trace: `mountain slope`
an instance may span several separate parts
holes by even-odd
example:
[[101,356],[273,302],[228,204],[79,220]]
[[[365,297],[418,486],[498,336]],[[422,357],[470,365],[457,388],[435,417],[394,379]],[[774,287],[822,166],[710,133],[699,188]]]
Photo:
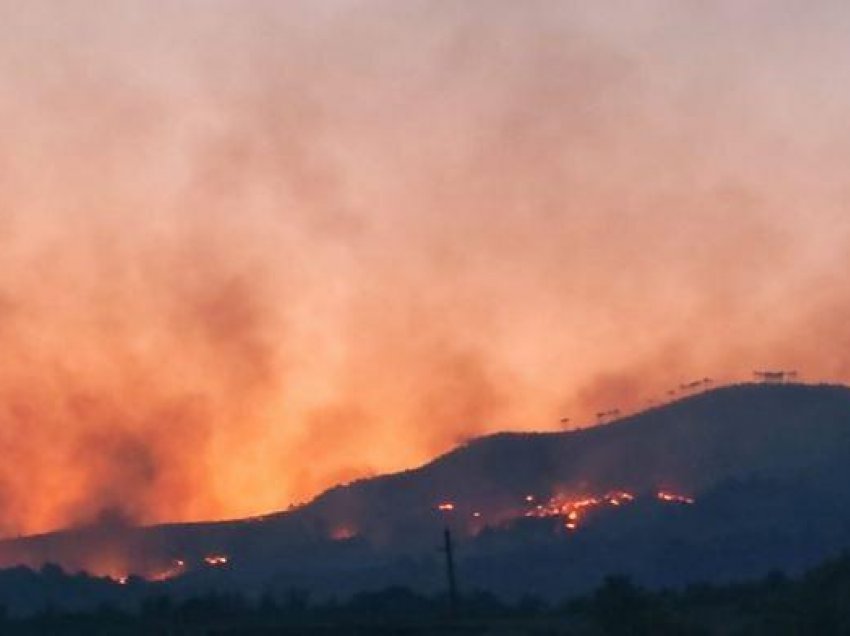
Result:
[[800,479],[836,470],[850,472],[844,465],[850,456],[850,388],[830,386],[778,385],[741,385],[714,390],[602,426],[568,433],[503,434],[482,438],[453,451],[416,470],[362,482],[329,491],[310,504],[311,511],[328,517],[351,515],[353,523],[382,526],[387,520],[412,515],[448,499],[465,509],[514,504],[529,493],[545,497],[554,490],[600,492],[621,488],[642,491],[668,487],[696,494],[731,478]]
[[[236,585],[255,589],[301,587],[337,594],[396,582],[431,589],[442,584],[440,556],[435,549],[444,525],[452,527],[458,541],[459,568],[468,586],[484,586],[509,595],[532,591],[557,595],[589,587],[611,571],[629,572],[649,583],[664,584],[755,575],[774,567],[801,568],[850,544],[850,389],[838,386],[776,385],[740,385],[713,390],[599,427],[564,433],[500,434],[475,440],[417,469],[333,488],[300,509],[256,519],[209,524],[179,524],[137,529],[109,525],[0,542],[0,562],[36,565],[49,561],[116,574],[131,571],[151,576],[180,575],[171,584],[176,589]],[[557,497],[597,496],[620,489],[635,495],[634,505],[592,513],[576,532],[564,532],[564,518],[526,518],[536,504]],[[694,506],[663,506],[654,497],[661,488],[696,497]],[[205,565],[203,558],[212,555],[228,555],[225,567]],[[451,502],[452,511],[437,511],[438,504]]]

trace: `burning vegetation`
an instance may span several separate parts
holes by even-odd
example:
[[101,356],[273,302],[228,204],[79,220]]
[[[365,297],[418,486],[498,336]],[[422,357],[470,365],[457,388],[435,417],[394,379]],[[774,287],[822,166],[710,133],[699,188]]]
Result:
[[204,564],[211,567],[219,567],[227,565],[229,561],[228,557],[224,555],[211,555],[203,558]]
[[[574,496],[562,494],[556,494],[545,500],[531,494],[524,496],[522,506],[508,513],[484,515],[480,510],[474,510],[470,513],[471,519],[469,526],[471,533],[475,534],[486,525],[499,526],[510,523],[519,518],[561,518],[565,528],[570,531],[576,531],[591,512],[604,509],[619,508],[635,502],[638,498],[649,499],[650,495],[638,495],[625,490],[613,490],[601,495],[590,495]],[[655,501],[665,504],[693,505],[695,498],[667,490],[658,490],[654,497]],[[444,501],[436,506],[437,511],[444,513],[460,512],[456,502]]]
[[[603,511],[613,511],[628,507],[640,501],[650,505],[690,506],[695,503],[695,498],[665,488],[641,493],[618,488],[600,493],[555,491],[555,494],[537,492],[515,495],[512,504],[510,495],[496,503],[489,501],[468,501],[461,498],[435,499],[430,507],[432,519],[439,519],[446,527],[456,530],[459,536],[475,537],[488,529],[510,529],[523,519],[550,519],[567,533],[574,533],[592,525],[591,517]],[[76,566],[94,574],[107,577],[122,585],[130,584],[134,577],[151,582],[164,582],[192,573],[229,568],[232,564],[232,555],[221,550],[204,554],[161,554],[158,558],[150,554],[135,561],[129,558],[80,562]],[[324,537],[330,541],[340,542],[362,537],[368,543],[380,534],[380,529],[368,524],[364,527],[349,518],[328,526]],[[36,562],[33,567],[41,565]]]
[[657,500],[667,503],[675,503],[687,505],[695,504],[695,499],[690,497],[663,490],[657,493]]
[[[525,517],[563,517],[565,527],[571,531],[576,530],[585,514],[591,510],[606,506],[618,507],[631,502],[635,499],[634,495],[625,491],[614,491],[601,496],[591,496],[574,499],[558,495],[554,496],[544,503],[535,505],[532,509],[525,512]],[[532,497],[531,502],[535,501]]]
[[[121,585],[127,585],[133,575],[151,582],[161,582],[170,580],[186,574],[193,569],[193,565],[190,559],[184,558],[175,558],[166,567],[159,569],[155,569],[149,572],[130,572],[126,574],[110,576],[110,578]],[[222,554],[212,554],[203,557],[194,563],[194,566],[199,566],[209,568],[220,568],[230,564],[230,557]]]
[[186,572],[187,566],[186,561],[182,559],[175,559],[169,567],[150,576],[146,577],[148,580],[155,581],[162,581],[172,579]]

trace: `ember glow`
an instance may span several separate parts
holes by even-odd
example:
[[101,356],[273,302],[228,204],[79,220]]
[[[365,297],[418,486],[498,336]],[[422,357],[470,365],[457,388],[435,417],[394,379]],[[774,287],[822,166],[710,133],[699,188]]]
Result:
[[333,541],[342,541],[349,540],[356,537],[358,533],[356,529],[347,525],[342,525],[333,529],[330,536]]
[[690,505],[695,503],[695,500],[691,497],[662,490],[657,493],[657,498],[661,501],[669,503],[676,503]]
[[845,275],[850,251],[846,158],[850,153],[850,5],[832,0],[810,3],[663,0],[596,2],[390,0],[99,2],[24,1],[0,2],[0,350],[1,535],[27,534],[93,522],[108,513],[135,523],[240,518],[288,508],[339,482],[416,465],[472,436],[497,430],[581,427],[627,413],[696,378],[749,379],[753,369],[800,369],[804,379],[850,381],[850,286]]
[[542,518],[551,517],[558,517],[563,518],[565,527],[569,530],[577,530],[582,519],[587,513],[605,506],[617,507],[635,501],[635,495],[625,491],[613,491],[602,496],[596,496],[573,498],[558,495],[549,499],[546,503],[540,504],[525,512],[525,516]]
[[[174,559],[166,566],[159,569],[155,568],[149,571],[132,570],[126,574],[116,575],[106,575],[120,585],[128,585],[131,575],[153,582],[157,582],[166,581],[180,576],[188,572],[190,568],[187,560],[181,559]],[[97,565],[89,567],[91,573],[99,574]]]
[[187,569],[187,565],[185,561],[181,559],[175,559],[168,568],[154,573],[145,577],[146,578],[151,581],[163,581],[171,579],[181,575],[185,573]]
[[210,555],[204,557],[203,561],[207,566],[214,567],[221,567],[228,564],[229,560],[228,556],[222,555]]

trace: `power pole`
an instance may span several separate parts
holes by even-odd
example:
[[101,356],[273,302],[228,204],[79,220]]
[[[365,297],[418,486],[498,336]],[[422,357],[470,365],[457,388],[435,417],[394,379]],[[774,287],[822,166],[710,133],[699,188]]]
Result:
[[446,557],[446,566],[449,594],[450,612],[454,617],[457,613],[457,591],[455,575],[453,549],[451,533],[448,527],[444,531],[444,549]]

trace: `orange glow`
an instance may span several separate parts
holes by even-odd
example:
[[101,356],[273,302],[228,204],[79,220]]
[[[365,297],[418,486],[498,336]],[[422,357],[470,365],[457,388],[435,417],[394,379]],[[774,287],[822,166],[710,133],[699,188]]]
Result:
[[145,577],[146,578],[151,581],[163,581],[171,579],[181,575],[186,571],[186,562],[181,559],[175,559],[168,568],[151,574]]
[[602,496],[581,497],[577,499],[561,496],[552,497],[546,504],[539,504],[524,513],[526,517],[563,517],[567,529],[573,530],[577,528],[581,517],[584,512],[607,505],[615,507],[634,501],[634,495],[625,491],[613,491]]
[[438,504],[437,508],[439,511],[448,512],[452,511],[455,509],[455,505],[453,503],[449,502],[446,502]]
[[[613,10],[607,2],[460,2],[441,12],[428,3],[363,2],[266,2],[166,3],[144,2],[40,2],[0,2],[2,153],[0,160],[0,390],[2,537],[93,523],[104,513],[117,513],[133,524],[239,518],[282,510],[339,483],[420,464],[466,439],[499,430],[583,427],[668,397],[707,373],[719,383],[750,377],[753,369],[799,368],[807,380],[849,381],[850,283],[844,275],[850,226],[846,209],[847,83],[823,80],[843,67],[847,38],[815,9],[790,26],[783,3],[653,1],[643,10]],[[124,573],[121,562],[96,564],[102,572]]]
[[222,555],[211,555],[203,557],[203,562],[207,565],[213,567],[220,567],[228,564],[229,560],[228,556]]
[[657,498],[661,501],[671,503],[676,503],[690,505],[696,503],[693,498],[663,490],[657,493]]
[[339,526],[333,529],[330,536],[332,540],[336,541],[340,541],[349,540],[357,536],[357,530],[350,526],[342,525],[344,526]]

